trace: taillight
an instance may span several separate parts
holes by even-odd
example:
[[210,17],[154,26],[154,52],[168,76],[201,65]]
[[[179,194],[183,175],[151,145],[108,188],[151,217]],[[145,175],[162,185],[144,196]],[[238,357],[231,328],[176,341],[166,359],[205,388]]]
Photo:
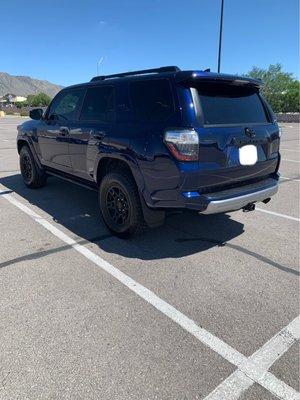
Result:
[[164,141],[170,151],[175,158],[180,161],[197,161],[199,156],[199,138],[197,133],[194,129],[190,129],[171,129],[166,131],[164,135]]

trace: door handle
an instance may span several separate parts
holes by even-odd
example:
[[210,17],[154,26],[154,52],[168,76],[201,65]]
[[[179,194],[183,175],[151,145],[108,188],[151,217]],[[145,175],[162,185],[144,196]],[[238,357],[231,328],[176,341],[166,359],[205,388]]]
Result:
[[69,134],[69,129],[65,127],[63,127],[59,129],[61,136],[65,136]]
[[93,134],[93,138],[100,140],[102,140],[106,135],[107,134],[103,131],[94,131]]

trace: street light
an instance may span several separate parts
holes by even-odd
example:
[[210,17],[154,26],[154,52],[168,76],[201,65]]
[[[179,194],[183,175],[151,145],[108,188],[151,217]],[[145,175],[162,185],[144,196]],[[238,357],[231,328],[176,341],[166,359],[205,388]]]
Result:
[[99,67],[102,63],[104,61],[104,57],[101,57],[99,61],[97,63],[97,77],[99,74]]
[[224,4],[224,0],[221,0],[221,8],[220,25],[219,40],[219,44],[218,61],[218,73],[220,73],[221,59],[221,55],[222,39],[223,21],[223,14]]

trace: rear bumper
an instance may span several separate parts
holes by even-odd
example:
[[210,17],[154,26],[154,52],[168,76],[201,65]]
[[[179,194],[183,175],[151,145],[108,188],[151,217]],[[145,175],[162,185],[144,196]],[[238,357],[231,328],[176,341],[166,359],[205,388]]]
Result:
[[262,201],[272,197],[278,190],[278,182],[275,180],[274,184],[269,187],[249,193],[242,195],[232,195],[232,197],[228,197],[223,199],[210,199],[208,203],[207,208],[200,212],[204,214],[209,214],[222,213],[241,209],[251,203]]
[[[253,203],[263,201],[273,196],[278,190],[279,174],[275,173],[264,179],[246,184],[245,182],[236,182],[234,187],[220,189],[206,193],[201,192],[200,190],[184,192],[177,189],[176,194],[171,199],[169,198],[163,200],[148,202],[145,200],[149,208],[156,209],[187,209],[196,211],[200,213],[208,214],[221,213],[237,210],[246,206],[250,203]],[[168,197],[168,191],[166,191],[166,197]]]

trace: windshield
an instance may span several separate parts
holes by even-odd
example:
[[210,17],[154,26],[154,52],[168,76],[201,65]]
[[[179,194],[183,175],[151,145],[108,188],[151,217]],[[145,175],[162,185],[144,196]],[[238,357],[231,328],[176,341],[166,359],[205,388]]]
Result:
[[266,111],[257,91],[252,88],[243,88],[230,85],[211,85],[211,88],[198,85],[197,90],[202,111],[205,125],[217,125],[238,124],[261,123],[265,123],[269,122],[267,116]]

